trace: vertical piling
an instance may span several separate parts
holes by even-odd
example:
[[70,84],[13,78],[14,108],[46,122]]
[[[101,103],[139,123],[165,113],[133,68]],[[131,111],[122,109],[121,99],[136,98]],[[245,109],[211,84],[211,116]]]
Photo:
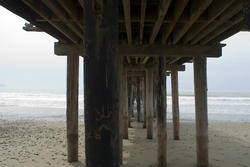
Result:
[[84,61],[84,100],[85,122],[85,142],[86,166],[89,167],[120,167],[119,127],[119,90],[118,81],[119,67],[118,44],[118,0],[98,1],[84,0],[84,6],[83,15],[85,27],[84,32],[85,60]]
[[157,137],[158,144],[157,151],[158,167],[166,167],[167,162],[166,157],[166,139],[167,135],[166,130],[166,79],[165,72],[166,74],[165,67],[165,57],[161,56],[159,56],[158,66],[157,90],[157,135],[158,139]]
[[67,107],[66,111],[67,123],[67,142],[68,158],[68,162],[71,162],[78,161],[78,97],[79,77],[79,56],[77,55],[71,55],[67,56]]
[[207,68],[206,63],[206,57],[204,56],[196,56],[198,57],[194,57],[194,75],[195,105],[196,125],[196,134],[197,164],[198,167],[208,167],[208,125],[207,104],[207,71],[206,73]]
[[152,69],[148,69],[146,72],[146,81],[147,79],[146,84],[147,89],[146,92],[146,96],[147,108],[146,107],[147,114],[146,112],[147,116],[147,139],[152,139],[153,137],[153,73]]
[[172,70],[171,73],[171,78],[172,94],[172,110],[173,128],[173,132],[174,140],[179,140],[179,99],[178,95],[179,97],[178,90],[178,71],[176,70]]
[[137,122],[141,122],[141,100],[140,85],[140,79],[141,78],[137,77],[137,94],[136,98],[137,106]]

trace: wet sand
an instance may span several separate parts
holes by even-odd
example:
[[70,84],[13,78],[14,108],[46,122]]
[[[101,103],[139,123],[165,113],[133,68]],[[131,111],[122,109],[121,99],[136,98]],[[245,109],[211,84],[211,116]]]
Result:
[[[61,167],[79,167],[85,166],[84,143],[84,127],[83,120],[80,120],[79,137],[79,162],[71,164],[67,163],[66,128],[65,121],[24,120],[12,120],[0,119],[0,166],[3,167]],[[215,167],[250,167],[250,123],[236,122],[217,122],[211,121],[209,124],[209,152],[210,166]],[[156,167],[156,128],[154,123],[154,139],[150,140],[146,139],[146,130],[141,128],[142,124],[136,123],[131,124],[134,128],[129,128],[129,140],[124,140],[124,167]],[[180,141],[174,141],[172,138],[172,125],[171,121],[167,126],[168,130],[167,152],[168,167],[195,167],[196,162],[195,147],[195,124],[191,121],[181,122],[180,137]]]

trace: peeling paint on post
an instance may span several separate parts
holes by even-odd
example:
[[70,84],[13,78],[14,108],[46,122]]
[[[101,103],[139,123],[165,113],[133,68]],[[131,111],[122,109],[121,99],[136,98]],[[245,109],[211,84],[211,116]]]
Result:
[[167,138],[166,127],[166,89],[165,62],[165,57],[161,56],[159,58],[158,65],[157,92],[157,137],[158,144],[157,151],[158,167],[166,167],[167,162],[166,157],[166,142]]
[[118,0],[100,0],[96,1],[88,0],[84,0],[84,22],[85,26],[84,31],[84,43],[86,54],[84,62],[84,89],[85,109],[84,107],[85,115],[85,138],[86,148],[85,152],[86,156],[86,167],[120,167],[119,127],[119,91],[118,80],[119,68],[118,45]]

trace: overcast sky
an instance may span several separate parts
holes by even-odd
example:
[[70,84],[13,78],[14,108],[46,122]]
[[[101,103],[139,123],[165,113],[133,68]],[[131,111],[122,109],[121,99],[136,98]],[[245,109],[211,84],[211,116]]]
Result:
[[[22,28],[25,22],[26,21],[8,11],[0,6],[0,18],[1,22],[0,31],[0,90],[11,89],[58,89],[65,90],[66,84],[66,57],[58,57],[53,54],[53,50],[54,42],[57,40],[44,33],[30,32],[25,32]],[[211,92],[250,92],[250,33],[242,32],[222,42],[228,44],[223,50],[223,56],[220,58],[214,58],[208,59],[208,90]],[[192,64],[186,64],[186,71],[179,74],[179,85],[180,91],[191,92],[193,91],[193,68]],[[82,66],[83,68],[82,57],[80,63],[80,84],[82,88]]]

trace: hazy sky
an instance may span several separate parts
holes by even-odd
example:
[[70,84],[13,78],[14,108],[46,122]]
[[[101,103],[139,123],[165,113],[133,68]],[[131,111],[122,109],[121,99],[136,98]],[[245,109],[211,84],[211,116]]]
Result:
[[[58,57],[53,54],[53,50],[54,42],[57,40],[44,33],[32,32],[25,32],[22,28],[26,21],[8,11],[0,6],[0,18],[1,22],[0,31],[0,90],[7,89],[65,89],[66,85],[66,57]],[[242,32],[224,41],[228,45],[223,50],[223,56],[220,58],[214,58],[208,59],[208,90],[211,92],[219,92],[223,91],[232,92],[250,92],[250,33]],[[186,64],[186,71],[179,74],[179,85],[180,91],[193,91],[193,68],[192,64]],[[82,87],[82,69],[83,65],[81,57],[80,72],[80,84]]]

